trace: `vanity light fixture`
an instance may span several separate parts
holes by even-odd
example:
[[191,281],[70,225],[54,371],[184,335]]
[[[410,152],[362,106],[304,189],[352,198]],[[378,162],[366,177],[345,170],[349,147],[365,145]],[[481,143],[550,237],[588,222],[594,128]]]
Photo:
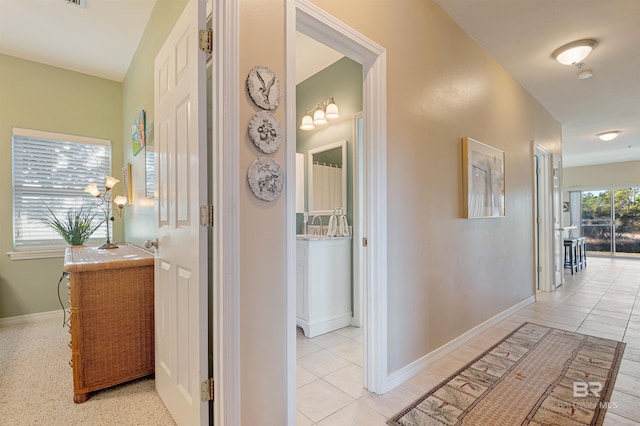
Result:
[[313,107],[311,110],[307,109],[306,113],[302,119],[300,127],[301,130],[313,130],[317,126],[326,124],[328,120],[332,120],[339,117],[339,111],[333,97],[330,97],[326,102],[320,103]]
[[578,65],[588,56],[597,44],[596,40],[592,39],[582,39],[564,45],[555,50],[552,54],[552,57],[560,63],[564,65]]
[[610,141],[614,139],[622,132],[618,130],[615,131],[609,131],[597,134],[598,138],[602,140],[603,141]]

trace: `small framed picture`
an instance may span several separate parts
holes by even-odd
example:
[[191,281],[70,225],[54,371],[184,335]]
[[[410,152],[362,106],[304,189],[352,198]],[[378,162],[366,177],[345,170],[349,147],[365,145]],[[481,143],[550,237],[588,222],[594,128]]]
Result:
[[464,213],[466,218],[489,218],[505,216],[505,155],[503,151],[473,139],[466,137],[462,139],[463,165]]
[[131,174],[131,165],[132,164],[128,163],[123,167],[122,171],[123,189],[127,198],[129,206],[133,204],[133,198]]
[[143,109],[134,120],[132,124],[132,151],[134,156],[138,154],[142,149],[145,145],[145,128],[146,130],[145,121],[145,112]]

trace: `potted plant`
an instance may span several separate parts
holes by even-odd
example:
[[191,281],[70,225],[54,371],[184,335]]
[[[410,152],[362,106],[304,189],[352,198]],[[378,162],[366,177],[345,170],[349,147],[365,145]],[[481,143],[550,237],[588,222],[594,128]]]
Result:
[[105,220],[99,218],[97,214],[85,209],[84,206],[77,209],[69,209],[64,217],[58,218],[51,209],[47,206],[49,213],[42,221],[53,229],[71,246],[82,246],[85,242],[102,224]]

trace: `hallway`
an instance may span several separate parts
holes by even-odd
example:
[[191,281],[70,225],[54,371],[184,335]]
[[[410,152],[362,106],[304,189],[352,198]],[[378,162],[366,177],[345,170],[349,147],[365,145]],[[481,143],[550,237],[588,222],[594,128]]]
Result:
[[358,385],[362,375],[362,358],[354,355],[361,351],[362,334],[358,328],[347,328],[308,340],[298,331],[297,406],[297,426],[317,425],[384,425],[386,420],[477,356],[524,322],[531,322],[556,328],[627,342],[611,401],[618,406],[608,410],[604,425],[640,425],[640,260],[590,257],[587,268],[574,275],[565,274],[566,283],[553,293],[539,293],[536,302],[468,341],[464,346],[435,361],[413,378],[382,396],[367,392]]

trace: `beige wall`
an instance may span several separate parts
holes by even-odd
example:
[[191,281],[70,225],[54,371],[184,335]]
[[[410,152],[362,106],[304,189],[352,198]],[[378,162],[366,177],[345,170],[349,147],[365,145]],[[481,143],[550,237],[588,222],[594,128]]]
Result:
[[[313,0],[317,5],[387,49],[387,92],[388,254],[388,371],[392,373],[533,294],[534,290],[532,143],[538,143],[560,156],[561,126],[516,81],[448,17],[433,1],[377,1],[375,7],[364,1]],[[506,217],[502,219],[462,219],[461,141],[462,136],[469,136],[506,151]]]
[[[283,126],[285,122],[285,4],[284,0],[255,1],[243,0],[240,4],[239,76],[240,110],[240,183],[240,345],[242,425],[285,425],[286,404],[283,398],[286,388],[285,326],[286,302],[285,258],[285,211],[284,194],[272,203],[259,200],[253,195],[247,183],[247,171],[252,162],[261,154],[247,136],[247,126],[254,114],[260,110],[248,96],[245,83],[249,71],[258,64],[271,68],[279,78],[282,92],[280,106],[272,112]],[[285,144],[295,141],[285,141],[276,153],[268,155],[284,167]]]
[[[607,189],[613,187],[640,186],[640,161],[631,161],[627,162],[613,163],[588,166],[563,168],[563,189],[566,191],[574,189]],[[565,196],[566,201],[569,196]]]
[[[113,176],[119,177],[122,164],[122,103],[120,83],[61,69],[0,54],[0,197],[6,201],[0,204],[0,295],[0,318],[55,310],[59,308],[56,287],[62,271],[62,258],[12,261],[4,254],[12,250],[12,219],[11,136],[13,127],[23,128],[107,139],[112,141],[112,162]],[[115,221],[114,240],[118,241],[122,239],[121,221]]]
[[153,92],[154,70],[154,59],[187,2],[187,0],[158,0],[128,70],[123,83],[123,105],[122,109],[124,152],[124,164],[131,163],[132,167],[132,185],[133,199],[131,204],[125,207],[125,238],[127,242],[142,246],[145,240],[155,238],[154,202],[152,198],[145,198],[145,148],[134,156],[131,147],[131,124],[141,110],[145,110],[147,127],[151,129],[154,119],[154,96]]

